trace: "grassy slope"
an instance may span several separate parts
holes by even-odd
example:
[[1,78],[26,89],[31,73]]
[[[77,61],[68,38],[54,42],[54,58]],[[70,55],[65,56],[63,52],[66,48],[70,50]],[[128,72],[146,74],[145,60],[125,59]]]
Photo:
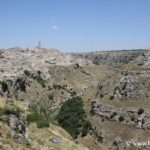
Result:
[[[14,150],[63,150],[89,150],[84,145],[80,144],[76,144],[72,139],[68,133],[63,129],[62,128],[52,124],[50,124],[50,127],[41,129],[37,128],[36,124],[33,123],[28,126],[28,131],[29,135],[28,141],[24,141],[24,143],[22,144],[18,144],[11,138],[10,133],[10,128],[7,124],[2,121],[0,121],[0,140],[3,144],[4,145],[9,145]],[[22,113],[26,116],[26,115],[28,112],[28,108],[26,107],[24,107],[24,102],[16,101],[12,101],[8,103],[4,106],[8,105],[12,105],[18,107],[22,109]],[[61,139],[61,143],[57,144],[54,143],[50,140],[54,138],[58,138]],[[1,146],[2,150],[6,150],[3,146],[2,148]]]

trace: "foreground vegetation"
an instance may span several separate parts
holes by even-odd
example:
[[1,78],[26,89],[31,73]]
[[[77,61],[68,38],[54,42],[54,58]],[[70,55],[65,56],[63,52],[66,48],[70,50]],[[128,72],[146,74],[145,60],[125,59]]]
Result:
[[86,117],[85,112],[83,108],[83,103],[81,98],[79,97],[75,97],[65,102],[61,108],[59,113],[57,117],[58,121],[58,122],[62,128],[63,127],[73,138],[77,138],[80,134],[82,136],[86,136],[91,127],[91,126],[90,122],[86,120]]
[[49,121],[43,116],[36,112],[34,112],[32,113],[27,116],[27,121],[28,123],[35,122],[38,128],[50,127],[49,126]]

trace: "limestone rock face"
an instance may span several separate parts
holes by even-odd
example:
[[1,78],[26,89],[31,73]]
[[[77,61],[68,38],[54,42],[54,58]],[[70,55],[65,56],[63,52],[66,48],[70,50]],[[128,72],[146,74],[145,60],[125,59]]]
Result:
[[26,138],[27,140],[28,136],[28,131],[27,126],[24,120],[19,118],[16,118],[18,117],[14,115],[10,115],[9,118],[9,122],[11,130],[11,135],[14,140],[19,143],[24,142],[22,141]]
[[[94,101],[95,102],[91,102],[91,112],[96,115],[101,116],[99,117],[110,121],[114,121],[121,122],[127,125],[137,127],[135,128],[150,129],[150,113],[148,112],[144,112],[141,114],[139,114],[139,110],[137,109],[118,108],[114,108],[109,106],[101,105],[103,104],[98,104]],[[121,120],[119,119],[120,117],[121,115],[123,119]]]
[[102,51],[86,53],[73,54],[75,58],[78,58],[87,59],[93,62],[94,64],[99,65],[108,65],[114,67],[120,67],[120,65],[129,63],[131,61],[135,59],[141,55],[145,54],[144,53],[141,49],[141,51],[135,50],[130,50],[130,52],[126,51],[122,51],[124,50],[120,51],[115,51],[117,52],[110,51],[106,52]]
[[119,100],[132,99],[143,97],[149,97],[150,95],[149,91],[150,87],[150,71],[144,71],[140,70],[134,71],[129,71],[125,70],[120,73],[119,74],[115,79],[111,78],[99,84],[97,90],[98,88],[97,96],[100,98],[105,98],[105,96],[110,95],[110,99],[115,99]]
[[142,97],[149,96],[149,94],[148,89],[145,88],[147,84],[147,80],[148,82],[150,78],[150,72],[148,71],[135,71],[127,72],[129,71],[124,71],[123,73],[122,71],[122,76],[114,89],[114,94],[115,98],[131,98]]

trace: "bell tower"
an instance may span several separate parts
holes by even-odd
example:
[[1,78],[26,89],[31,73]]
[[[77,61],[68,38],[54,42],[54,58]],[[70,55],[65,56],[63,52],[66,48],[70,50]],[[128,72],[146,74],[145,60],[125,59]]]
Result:
[[37,48],[40,49],[41,49],[41,41],[39,41],[38,44]]

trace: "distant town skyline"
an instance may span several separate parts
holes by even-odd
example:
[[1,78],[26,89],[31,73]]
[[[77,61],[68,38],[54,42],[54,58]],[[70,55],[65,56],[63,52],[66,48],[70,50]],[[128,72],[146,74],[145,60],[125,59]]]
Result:
[[50,48],[54,48],[66,52],[71,52],[107,50],[136,49],[150,49],[150,16],[149,18],[150,10],[149,8],[150,4],[150,0],[93,0],[95,1],[89,0],[54,0],[56,1],[48,0],[0,0],[0,19],[1,17],[0,26],[0,48],[22,47],[24,48],[29,47],[33,47],[37,46],[40,40],[42,47]]

